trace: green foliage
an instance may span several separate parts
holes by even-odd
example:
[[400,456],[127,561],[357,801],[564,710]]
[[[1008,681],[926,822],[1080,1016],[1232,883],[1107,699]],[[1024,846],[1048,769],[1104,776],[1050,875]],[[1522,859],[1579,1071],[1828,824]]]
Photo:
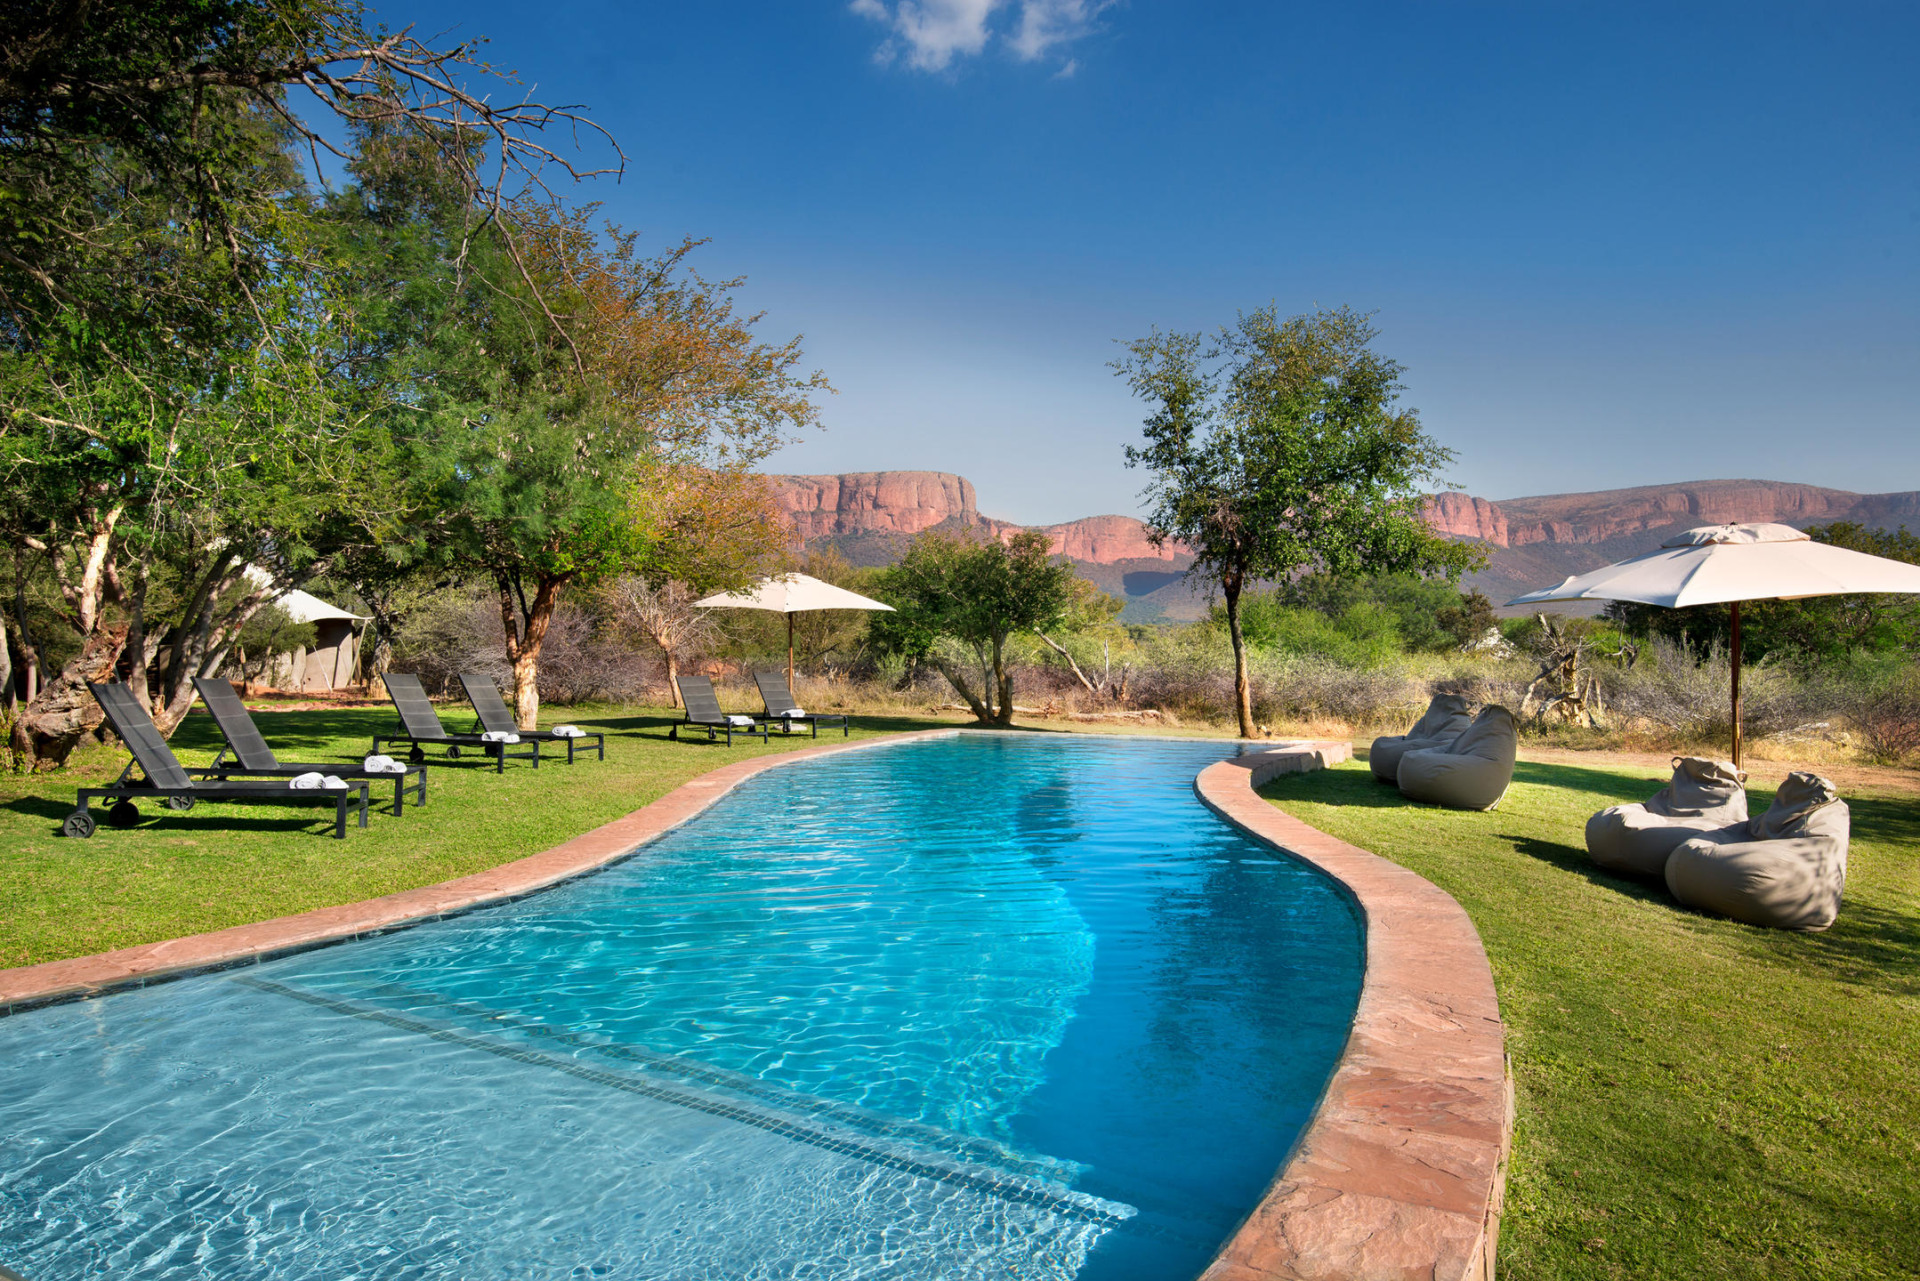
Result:
[[1339,618],[1357,605],[1371,604],[1389,613],[1400,645],[1409,652],[1448,652],[1464,643],[1443,621],[1453,613],[1458,627],[1462,610],[1471,613],[1476,596],[1490,621],[1492,608],[1478,592],[1463,596],[1450,582],[1407,574],[1356,576],[1309,573],[1279,588],[1276,595],[1285,603],[1314,610],[1330,618]]
[[[877,577],[876,586],[881,598],[898,612],[878,616],[871,625],[875,641],[887,651],[926,659],[942,672],[983,723],[1007,724],[1012,717],[1012,686],[1006,663],[1008,639],[1013,634],[1048,630],[1062,622],[1076,597],[1071,563],[1051,557],[1049,540],[1037,531],[1024,530],[1005,541],[946,536],[929,531],[915,538],[900,562]],[[980,683],[976,694],[973,675],[941,641],[953,642],[973,663]]]
[[1491,601],[1477,588],[1460,596],[1456,602],[1448,604],[1435,611],[1433,617],[1434,624],[1456,648],[1467,648],[1477,644],[1491,631],[1498,632],[1497,619]]
[[1258,580],[1285,581],[1307,568],[1340,577],[1372,573],[1459,573],[1475,558],[1467,545],[1439,539],[1419,515],[1422,497],[1452,455],[1425,434],[1414,411],[1400,406],[1401,366],[1370,349],[1377,332],[1367,317],[1345,308],[1282,320],[1270,307],[1244,314],[1207,344],[1199,334],[1159,333],[1133,342],[1115,369],[1153,409],[1144,426],[1144,445],[1126,449],[1127,462],[1148,471],[1149,530],[1156,543],[1180,542],[1195,555],[1194,570],[1220,584],[1236,655],[1236,696],[1242,735],[1254,734],[1238,618],[1240,594]]
[[[1754,661],[1773,659],[1805,668],[1832,669],[1863,653],[1892,654],[1920,657],[1920,598],[1894,595],[1817,596],[1801,600],[1755,600],[1742,603],[1742,653]],[[1715,647],[1725,649],[1731,644],[1731,614],[1729,604],[1706,605],[1677,610],[1629,602],[1611,602],[1604,615],[1630,636],[1670,640],[1703,656]],[[1872,529],[1847,521],[1808,528],[1815,541],[1890,559],[1920,564],[1920,537],[1902,526],[1896,531]]]
[[[1375,601],[1354,600],[1332,615],[1318,609],[1286,604],[1281,591],[1248,594],[1241,602],[1241,621],[1245,643],[1257,652],[1320,656],[1354,668],[1377,668],[1392,662],[1402,651],[1396,615]],[[1224,611],[1215,607],[1213,619],[1224,627]]]

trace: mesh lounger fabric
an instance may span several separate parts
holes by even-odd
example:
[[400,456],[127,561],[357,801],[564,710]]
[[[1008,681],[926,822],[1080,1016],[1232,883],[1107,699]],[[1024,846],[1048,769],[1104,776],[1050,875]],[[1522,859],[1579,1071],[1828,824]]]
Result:
[[1469,728],[1447,746],[1406,752],[1399,761],[1398,783],[1403,796],[1459,809],[1486,810],[1496,806],[1511,783],[1517,754],[1517,730],[1512,713],[1501,705],[1485,706]]
[[1669,856],[1677,846],[1697,835],[1747,822],[1749,814],[1741,775],[1730,762],[1692,757],[1676,759],[1671,783],[1646,803],[1615,806],[1596,812],[1586,825],[1586,843],[1592,862],[1611,871],[1656,878],[1663,876]]
[[1675,849],[1666,864],[1665,879],[1670,892],[1683,904],[1765,927],[1805,931],[1826,929],[1837,918],[1843,897],[1850,832],[1850,812],[1830,781],[1807,772],[1794,772],[1783,782],[1770,809],[1759,817],[1687,840]]
[[1416,724],[1404,735],[1378,737],[1374,740],[1369,755],[1369,764],[1375,779],[1387,783],[1397,783],[1399,762],[1407,751],[1444,747],[1471,726],[1470,701],[1458,694],[1442,694],[1434,696],[1429,707]]

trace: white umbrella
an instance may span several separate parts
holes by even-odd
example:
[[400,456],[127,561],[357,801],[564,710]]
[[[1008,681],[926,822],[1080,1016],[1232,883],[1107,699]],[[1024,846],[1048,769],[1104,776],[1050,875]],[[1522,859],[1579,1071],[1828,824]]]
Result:
[[787,679],[789,691],[793,688],[794,667],[793,614],[800,612],[835,609],[892,611],[893,607],[803,574],[793,573],[765,580],[751,591],[710,596],[695,602],[696,606],[712,608],[752,608],[787,614],[788,625],[788,652]]
[[1920,593],[1920,567],[1810,540],[1805,532],[1780,524],[1728,524],[1695,528],[1668,540],[1658,549],[1585,574],[1567,578],[1557,586],[1513,598],[1508,606],[1575,600],[1623,600],[1675,608],[1730,601],[1732,634],[1732,760],[1738,766],[1741,746],[1740,727],[1741,601],[1756,599],[1795,599],[1834,594],[1877,593]]

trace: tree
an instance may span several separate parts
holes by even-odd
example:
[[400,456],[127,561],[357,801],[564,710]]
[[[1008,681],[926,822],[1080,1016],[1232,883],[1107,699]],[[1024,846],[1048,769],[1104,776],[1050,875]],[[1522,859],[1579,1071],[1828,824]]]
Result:
[[1497,632],[1498,620],[1491,602],[1481,591],[1475,589],[1460,596],[1457,603],[1443,608],[1435,616],[1436,624],[1455,641],[1460,649],[1469,649],[1479,644],[1491,630]]
[[[1051,557],[1049,539],[1038,531],[1024,530],[1003,542],[928,531],[916,537],[899,563],[882,574],[876,586],[881,598],[899,612],[879,615],[870,624],[878,640],[898,652],[924,657],[942,673],[981,723],[1004,726],[1012,723],[1012,680],[1006,666],[1006,644],[1014,633],[1049,629],[1061,622],[1072,602],[1075,577],[1070,563]],[[942,642],[958,646],[973,663],[974,674]]]
[[1285,319],[1272,307],[1241,315],[1207,344],[1199,333],[1160,333],[1132,342],[1114,369],[1154,409],[1144,424],[1145,445],[1126,448],[1127,463],[1148,470],[1149,535],[1157,545],[1180,542],[1196,556],[1189,573],[1206,577],[1222,596],[1234,654],[1236,715],[1242,737],[1254,737],[1245,640],[1240,626],[1240,596],[1252,585],[1312,570],[1341,575],[1418,572],[1457,574],[1473,562],[1473,551],[1435,536],[1419,515],[1420,497],[1452,455],[1424,433],[1414,410],[1398,408],[1402,367],[1369,349],[1377,333],[1368,317],[1345,308]]

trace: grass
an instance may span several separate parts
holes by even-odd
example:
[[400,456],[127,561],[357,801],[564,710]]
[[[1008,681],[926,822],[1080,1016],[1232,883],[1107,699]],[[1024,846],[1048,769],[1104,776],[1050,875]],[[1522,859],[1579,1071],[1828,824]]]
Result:
[[[1920,796],[1883,789],[1849,789],[1853,829],[1846,903],[1838,923],[1825,934],[1789,934],[1707,917],[1678,907],[1661,886],[1618,879],[1591,866],[1583,849],[1584,819],[1602,806],[1649,797],[1665,777],[1647,769],[1522,762],[1500,810],[1476,815],[1413,805],[1372,780],[1364,764],[1277,780],[1263,794],[1297,818],[1420,872],[1455,896],[1474,919],[1492,959],[1516,1077],[1518,1116],[1500,1250],[1502,1278],[1889,1278],[1920,1276]],[[1772,793],[1749,789],[1757,813]]]
[[[181,815],[143,803],[141,824],[128,830],[109,827],[97,801],[98,833],[85,841],[57,835],[78,786],[111,782],[128,758],[121,747],[77,751],[68,770],[38,776],[0,775],[0,968],[60,959],[369,898],[476,872],[550,847],[644,805],[698,774],[735,759],[812,745],[808,737],[773,735],[770,745],[736,736],[733,745],[665,739],[678,714],[662,710],[568,708],[556,719],[607,732],[607,759],[554,764],[544,749],[541,769],[513,761],[500,776],[469,752],[455,763],[430,750],[429,804],[398,819],[375,812],[364,830],[350,826],[346,841],[331,840],[332,810],[204,803]],[[283,761],[358,760],[372,733],[393,724],[389,710],[344,709],[264,713],[256,718]],[[186,764],[210,763],[221,740],[210,718],[195,714],[176,731],[171,745]],[[856,718],[854,740],[947,723],[924,718]],[[819,743],[842,741],[838,731],[823,731]]]

